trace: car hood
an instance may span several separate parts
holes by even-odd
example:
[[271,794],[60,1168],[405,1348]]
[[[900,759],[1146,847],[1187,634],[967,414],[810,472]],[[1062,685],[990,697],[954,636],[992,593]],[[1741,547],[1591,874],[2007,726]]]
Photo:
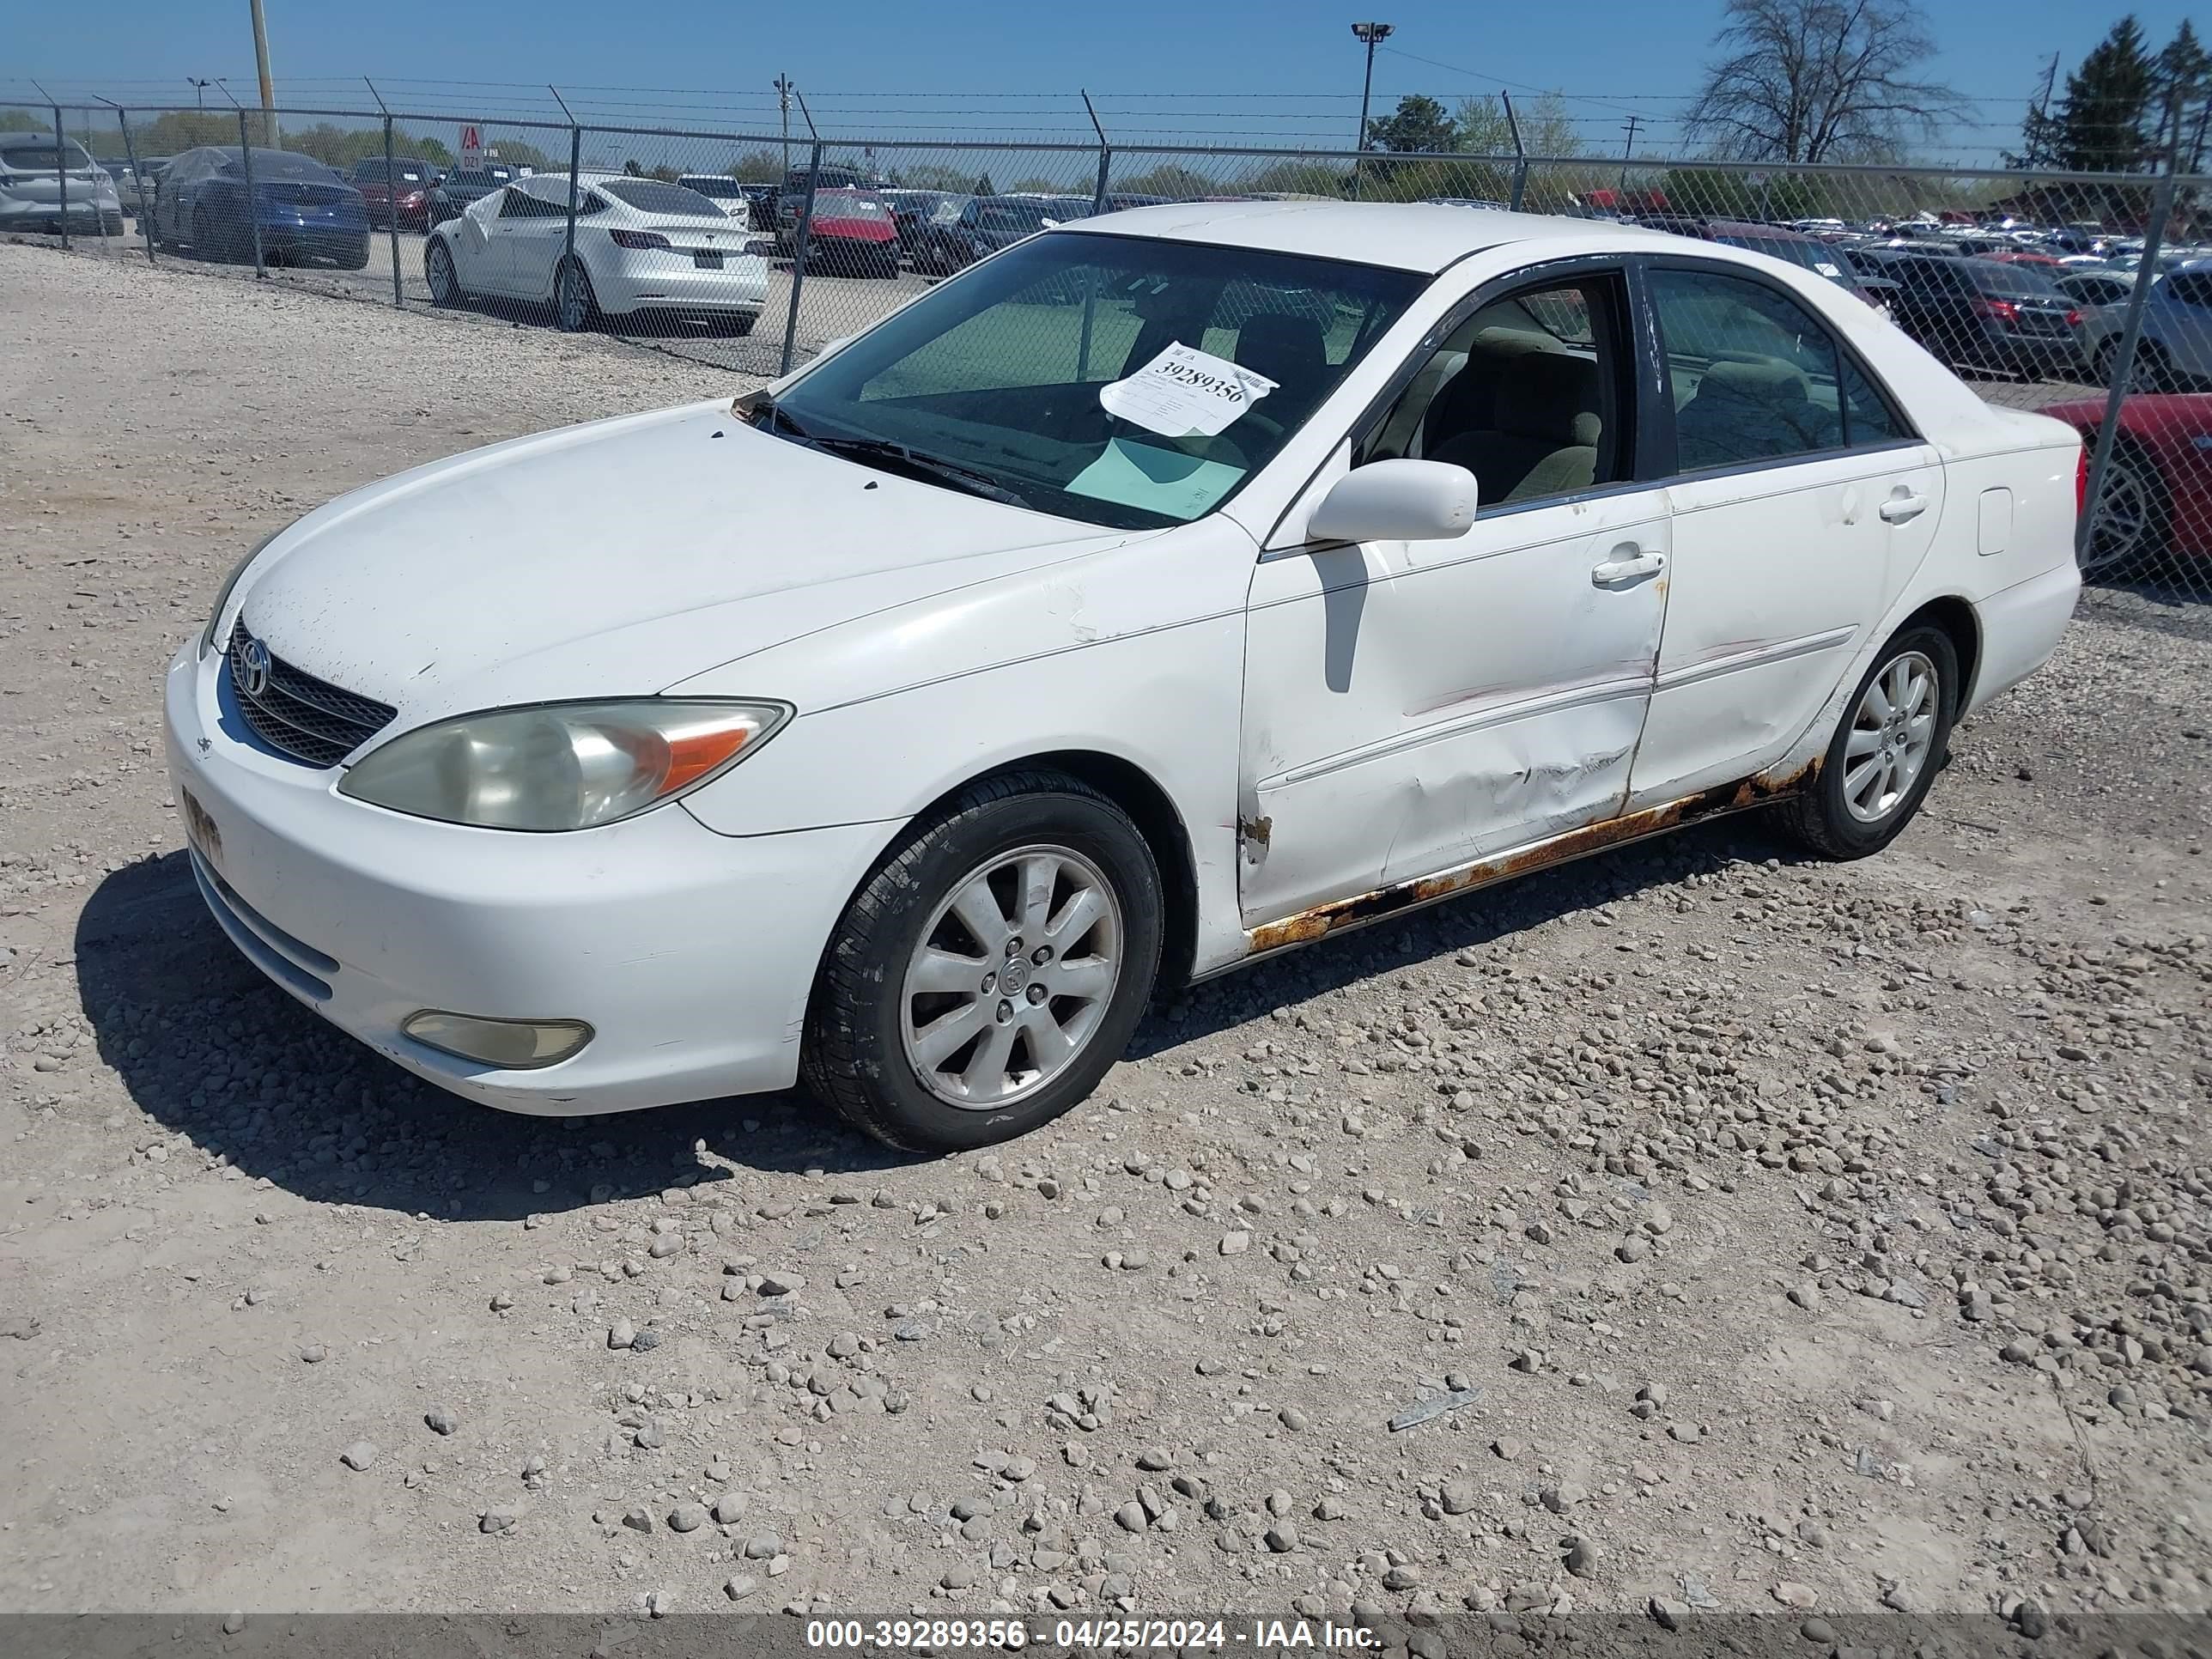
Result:
[[342,687],[398,707],[407,723],[506,703],[566,697],[653,694],[732,659],[892,606],[1139,538],[872,470],[752,429],[720,401],[557,430],[438,462],[334,501],[283,533],[241,585],[243,621],[279,657]]

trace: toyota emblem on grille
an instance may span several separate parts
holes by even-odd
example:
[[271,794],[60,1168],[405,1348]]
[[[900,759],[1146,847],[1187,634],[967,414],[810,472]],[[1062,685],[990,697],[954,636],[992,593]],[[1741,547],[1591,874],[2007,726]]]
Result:
[[270,680],[271,658],[267,646],[257,638],[248,637],[240,656],[240,688],[246,696],[258,700],[266,692]]

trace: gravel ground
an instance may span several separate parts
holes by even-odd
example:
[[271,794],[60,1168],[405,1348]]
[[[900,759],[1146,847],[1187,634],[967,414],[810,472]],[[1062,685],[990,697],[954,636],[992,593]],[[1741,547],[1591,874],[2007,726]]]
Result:
[[[778,372],[788,314],[793,270],[790,259],[771,260],[769,283],[759,325],[750,337],[658,313],[602,319],[599,331],[715,367],[757,375]],[[810,269],[801,288],[800,322],[793,336],[794,362],[804,362],[830,340],[859,331],[934,283],[909,270],[890,280],[838,275]],[[370,237],[368,264],[356,272],[326,264],[268,266],[267,282],[288,289],[349,299],[391,309],[392,258],[390,233],[380,230]],[[479,300],[449,315],[498,325],[556,331],[550,307],[498,300]],[[432,313],[422,258],[426,239],[422,232],[401,231],[398,239],[401,288],[410,310]],[[144,264],[147,256],[134,219],[123,237],[73,239],[76,248],[93,259]],[[252,263],[216,263],[173,251],[160,257],[179,269],[210,278],[255,282]],[[58,250],[58,237],[17,236],[10,240]]]
[[906,1162],[840,1132],[802,1097],[758,1098],[568,1123],[500,1116],[428,1090],[328,1030],[236,957],[193,896],[158,746],[157,675],[240,550],[320,500],[410,464],[554,423],[734,389],[737,378],[608,341],[380,314],[288,289],[0,245],[0,733],[15,757],[0,787],[0,1609],[894,1610],[1486,1610],[1981,1611],[2014,1620],[2212,1605],[2212,1191],[2200,1121],[2212,1084],[2205,825],[2212,820],[2212,630],[2203,611],[2093,595],[2050,668],[1965,730],[1927,813],[1882,857],[1847,868],[1799,861],[1752,817],[1626,849],[1216,982],[1158,1014],[1089,1107],[997,1153]]

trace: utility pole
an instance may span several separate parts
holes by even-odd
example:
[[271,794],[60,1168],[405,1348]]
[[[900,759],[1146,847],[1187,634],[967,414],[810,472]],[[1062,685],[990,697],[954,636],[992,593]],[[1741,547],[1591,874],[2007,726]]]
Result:
[[1357,200],[1360,195],[1361,157],[1369,147],[1369,116],[1371,92],[1373,59],[1376,46],[1395,32],[1395,26],[1386,22],[1366,21],[1353,23],[1351,27],[1355,37],[1363,43],[1365,52],[1365,64],[1358,131],[1355,150],[1352,196]]
[[780,74],[773,84],[778,93],[782,132],[783,167],[787,179],[790,171],[790,128],[789,118],[791,97],[796,88],[787,74]]
[[204,89],[210,85],[215,85],[221,88],[226,77],[185,77],[188,84],[195,86],[198,109],[201,112],[204,112]]
[[1620,192],[1623,199],[1620,204],[1625,211],[1628,185],[1628,170],[1635,137],[1641,123],[1641,116],[1632,113],[1625,124],[1626,139],[1620,181]]
[[278,147],[279,138],[274,111],[273,86],[270,70],[263,0],[249,0],[250,9],[264,130],[264,142],[271,148]]

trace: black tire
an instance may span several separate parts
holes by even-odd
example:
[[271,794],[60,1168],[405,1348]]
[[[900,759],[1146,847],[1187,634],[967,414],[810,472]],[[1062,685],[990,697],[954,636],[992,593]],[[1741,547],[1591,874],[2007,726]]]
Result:
[[2101,487],[2093,524],[2096,531],[2080,556],[2084,580],[2121,580],[2155,568],[2170,548],[2171,498],[2166,481],[2154,461],[2133,443],[2122,440],[2115,444]]
[[[1948,635],[1934,625],[1922,623],[1905,628],[1884,645],[1852,691],[1817,775],[1802,793],[1781,804],[1778,813],[1781,824],[1808,849],[1822,857],[1840,861],[1864,858],[1887,847],[1913,818],[1946,759],[1948,739],[1957,713],[1961,679],[1956,651]],[[1934,720],[1929,749],[1911,784],[1874,820],[1863,819],[1852,811],[1845,799],[1846,751],[1871,685],[1900,659],[1916,654],[1934,665]]]
[[563,332],[581,332],[590,331],[599,320],[599,312],[587,271],[579,259],[567,258],[556,269],[554,279],[554,306],[556,325]]
[[[810,1002],[800,1071],[808,1089],[859,1130],[892,1146],[912,1151],[945,1152],[975,1148],[1013,1139],[1058,1117],[1086,1097],[1126,1048],[1150,1000],[1162,947],[1164,906],[1159,873],[1148,845],[1125,813],[1108,798],[1069,775],[1042,770],[1007,773],[972,786],[917,824],[856,894],[830,938]],[[1066,848],[1088,860],[1103,874],[1121,907],[1121,972],[1091,1035],[1058,1073],[1001,1108],[963,1108],[943,1099],[926,1085],[907,1052],[902,1003],[906,963],[922,943],[921,932],[958,883],[995,857],[1041,842]]]
[[[2148,394],[2174,390],[2175,377],[2166,351],[2155,341],[2138,340],[2131,371],[2124,374],[2126,392]],[[2122,378],[2123,370],[2118,360],[2118,340],[2108,337],[2099,348],[2095,366],[2099,381],[2108,389]]]
[[465,303],[465,295],[459,282],[457,268],[444,239],[433,236],[427,240],[424,257],[425,283],[434,307],[448,309]]

